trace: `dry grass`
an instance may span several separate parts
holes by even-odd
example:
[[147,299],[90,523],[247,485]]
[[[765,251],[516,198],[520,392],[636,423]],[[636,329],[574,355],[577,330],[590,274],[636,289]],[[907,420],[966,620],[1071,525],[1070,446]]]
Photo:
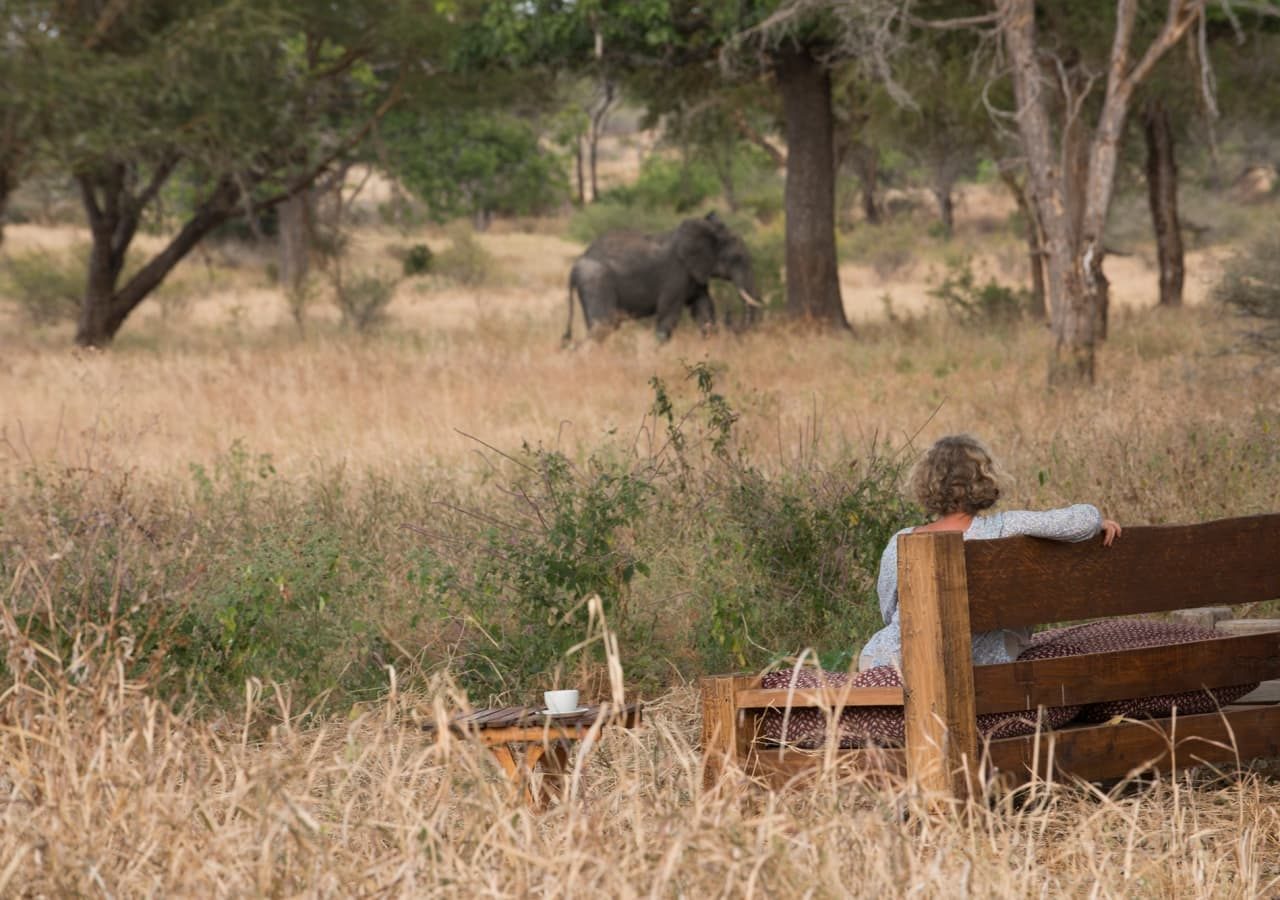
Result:
[[443,685],[429,697],[393,696],[343,721],[304,727],[281,693],[250,684],[250,710],[277,721],[264,739],[237,722],[200,723],[173,714],[147,696],[146,686],[123,681],[114,664],[128,648],[107,640],[75,670],[36,677],[8,618],[9,663],[27,674],[0,698],[0,890],[5,896],[132,895],[227,896],[922,896],[1259,897],[1280,885],[1280,788],[1253,775],[1229,779],[1204,771],[1104,794],[1092,788],[1039,785],[1024,803],[1004,797],[944,813],[908,785],[887,788],[829,770],[803,786],[779,793],[745,785],[731,774],[712,791],[702,791],[692,689],[679,688],[651,707],[642,730],[606,733],[587,761],[575,760],[570,800],[543,815],[528,811],[482,750],[462,740],[428,741],[416,722],[459,701]]
[[[415,716],[460,702],[443,683],[423,696],[395,695],[340,722],[302,718],[274,688],[251,686],[245,721],[196,719],[169,711],[143,683],[126,682],[113,661],[129,649],[104,627],[83,629],[81,662],[61,670],[15,631],[17,585],[0,585],[8,670],[19,675],[0,697],[0,894],[7,895],[741,896],[745,895],[1264,897],[1280,884],[1280,787],[1257,776],[1222,780],[1207,772],[1108,797],[1083,789],[1051,789],[1038,804],[974,806],[964,815],[933,815],[907,786],[887,791],[827,772],[809,789],[777,794],[729,783],[701,792],[694,691],[677,686],[653,706],[643,731],[606,737],[582,774],[579,798],[540,817],[525,811],[481,751],[462,743],[433,744],[415,726]],[[397,482],[431,470],[462,481],[485,473],[470,433],[502,449],[537,442],[586,453],[614,429],[629,437],[651,405],[650,375],[681,384],[684,361],[711,360],[724,368],[718,386],[741,413],[742,444],[766,472],[837,460],[877,440],[899,445],[961,428],[978,431],[998,449],[1016,479],[1015,504],[1091,500],[1125,522],[1186,520],[1280,509],[1280,372],[1233,352],[1233,334],[1212,310],[1192,308],[1171,315],[1126,311],[1124,299],[1153,293],[1117,289],[1119,311],[1098,363],[1103,382],[1092,392],[1047,394],[1043,388],[1048,335],[1033,325],[980,335],[935,318],[876,319],[886,288],[901,316],[927,285],[927,272],[850,294],[858,337],[818,335],[775,324],[745,335],[699,338],[687,327],[661,348],[643,324],[559,353],[567,262],[578,248],[558,239],[508,232],[481,238],[508,270],[508,283],[481,291],[402,284],[387,332],[367,339],[342,333],[320,316],[305,340],[289,326],[284,301],[254,269],[228,271],[177,319],[143,312],[109,353],[70,351],[65,330],[22,334],[11,316],[0,327],[0,479],[14,490],[32,469],[79,467],[129,474],[135,483],[167,491],[238,441],[252,454],[267,453],[284,479],[342,467]],[[369,231],[362,252],[374,256],[405,236]],[[15,226],[8,247],[39,239]],[[851,284],[875,276],[847,266]]]

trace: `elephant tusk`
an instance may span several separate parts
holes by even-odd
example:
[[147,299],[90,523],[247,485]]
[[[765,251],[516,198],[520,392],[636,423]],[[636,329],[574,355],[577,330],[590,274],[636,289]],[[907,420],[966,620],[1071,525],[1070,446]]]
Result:
[[738,288],[738,292],[742,300],[748,305],[757,308],[763,309],[764,305],[745,290],[741,288]]

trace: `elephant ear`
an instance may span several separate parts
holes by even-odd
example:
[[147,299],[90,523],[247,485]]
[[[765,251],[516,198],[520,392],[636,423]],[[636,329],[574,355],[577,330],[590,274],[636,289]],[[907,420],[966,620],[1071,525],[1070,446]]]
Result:
[[677,230],[674,241],[676,256],[697,282],[704,284],[710,279],[716,264],[718,244],[716,232],[705,220],[690,219],[684,222]]

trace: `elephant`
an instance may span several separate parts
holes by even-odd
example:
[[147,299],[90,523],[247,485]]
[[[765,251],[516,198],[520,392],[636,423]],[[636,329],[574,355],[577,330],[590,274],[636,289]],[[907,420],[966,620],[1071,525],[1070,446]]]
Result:
[[567,345],[572,339],[575,290],[581,303],[588,333],[614,327],[622,317],[638,318],[656,316],[656,331],[659,342],[667,341],[686,307],[705,331],[715,325],[715,307],[707,288],[711,277],[732,281],[746,305],[759,309],[751,257],[743,241],[713,212],[702,218],[687,219],[672,231],[655,235],[624,231],[611,232],[597,239],[574,263],[569,278],[568,321],[562,341]]

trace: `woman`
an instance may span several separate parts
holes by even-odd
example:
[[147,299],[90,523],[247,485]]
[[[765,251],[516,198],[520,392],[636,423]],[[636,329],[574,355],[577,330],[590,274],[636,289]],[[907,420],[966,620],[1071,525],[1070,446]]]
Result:
[[[859,668],[862,672],[878,666],[900,667],[901,645],[897,582],[897,537],[907,532],[960,531],[965,540],[990,539],[1020,535],[1074,542],[1089,540],[1102,532],[1104,545],[1109,547],[1122,532],[1120,525],[1103,517],[1093,505],[1081,504],[1042,512],[1014,511],[978,516],[999,501],[1001,473],[985,445],[968,434],[945,436],[932,445],[913,470],[909,484],[913,496],[933,519],[928,525],[900,530],[890,540],[882,557],[877,585],[880,609],[886,626],[869,640],[859,656]],[[972,655],[976,664],[1011,662],[1030,645],[1031,630],[1005,630],[974,634]]]
[[[959,531],[966,540],[1025,535],[1064,541],[1085,541],[1102,534],[1104,546],[1110,546],[1121,533],[1121,527],[1087,503],[1043,512],[1013,511],[980,516],[1000,499],[999,472],[988,450],[970,435],[952,435],[935,442],[912,472],[909,488],[933,519],[929,524],[895,533],[883,553],[877,585],[880,608],[886,625],[862,648],[857,675],[797,667],[766,673],[761,680],[762,688],[865,687],[899,687],[902,683],[900,672],[901,643],[897,583],[897,539],[901,533],[927,531]],[[1052,658],[1182,643],[1215,637],[1214,632],[1183,624],[1137,619],[1094,621],[1031,635],[1029,630],[1002,629],[973,635],[973,659],[978,664]],[[978,733],[991,739],[1029,734],[1040,728],[1058,728],[1076,719],[1096,723],[1117,716],[1169,716],[1176,706],[1183,715],[1211,711],[1251,691],[1257,684],[1243,685],[1076,706],[1050,707],[1034,715],[1016,712],[978,715]],[[837,726],[839,746],[900,745],[905,737],[902,707],[855,706],[842,710]],[[767,742],[813,747],[825,742],[828,722],[824,712],[813,707],[786,711],[770,709],[759,718],[758,735]]]

